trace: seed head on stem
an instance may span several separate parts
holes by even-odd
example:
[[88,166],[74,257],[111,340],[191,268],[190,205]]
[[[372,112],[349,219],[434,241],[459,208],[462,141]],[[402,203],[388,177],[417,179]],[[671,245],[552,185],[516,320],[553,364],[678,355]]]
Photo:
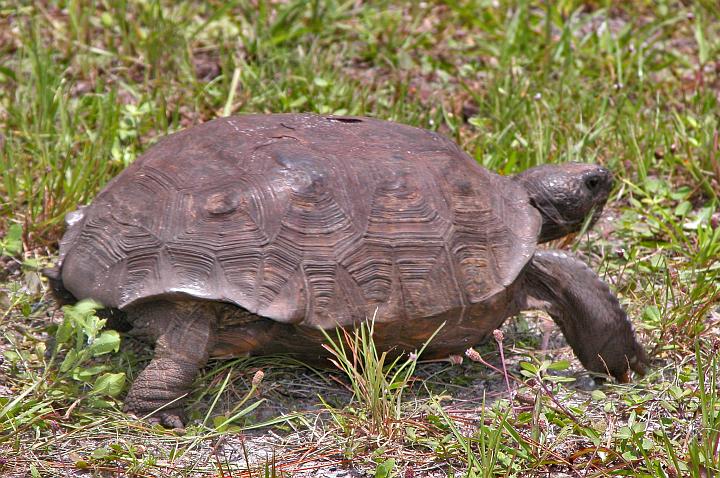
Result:
[[503,345],[504,335],[502,331],[496,328],[493,332],[493,336],[498,344],[499,349],[500,353],[503,372],[505,378],[506,384],[511,404],[513,399],[513,391],[511,388],[505,362]]

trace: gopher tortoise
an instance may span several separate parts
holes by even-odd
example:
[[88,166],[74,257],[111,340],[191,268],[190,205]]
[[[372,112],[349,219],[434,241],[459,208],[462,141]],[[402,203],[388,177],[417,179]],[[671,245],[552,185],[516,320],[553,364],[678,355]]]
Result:
[[525,309],[543,309],[554,319],[583,365],[592,372],[606,373],[627,382],[630,368],[641,373],[646,359],[626,315],[609,288],[585,264],[561,251],[539,250],[536,244],[559,238],[598,218],[612,186],[611,172],[601,167],[577,163],[537,166],[511,178],[488,172],[445,137],[430,131],[369,118],[284,114],[220,118],[166,137],[106,185],[91,204],[68,215],[58,266],[47,272],[57,299],[65,304],[90,297],[125,319],[133,334],[155,341],[154,358],[134,381],[125,401],[126,410],[142,415],[151,414],[168,426],[182,426],[180,400],[209,358],[286,352],[310,361],[322,357],[323,330],[352,326],[374,317],[376,346],[398,353],[417,349],[445,322],[426,350],[426,358],[460,353],[483,340],[509,317]]

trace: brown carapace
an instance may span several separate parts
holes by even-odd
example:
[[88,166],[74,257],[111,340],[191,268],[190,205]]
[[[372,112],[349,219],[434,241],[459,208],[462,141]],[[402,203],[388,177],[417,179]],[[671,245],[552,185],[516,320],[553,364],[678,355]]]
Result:
[[[444,136],[421,129],[368,118],[289,114],[285,115],[251,115],[218,119],[164,138],[108,184],[90,205],[70,214],[57,268],[47,273],[59,298],[65,301],[92,298],[110,309],[122,311],[132,333],[155,341],[155,358],[135,381],[126,400],[126,409],[145,415],[184,394],[208,357],[287,352],[310,361],[322,356],[323,329],[346,327],[374,318],[376,344],[384,350],[413,351],[446,323],[427,348],[428,357],[459,353],[482,340],[517,311],[532,308],[548,310],[587,369],[626,379],[630,368],[641,371],[646,360],[626,316],[610,289],[583,263],[560,252],[537,250],[537,244],[578,230],[589,215],[596,221],[612,186],[612,175],[602,167],[578,163],[533,168],[517,176],[501,176],[485,170]],[[157,419],[170,426],[182,425],[178,403],[157,413]]]

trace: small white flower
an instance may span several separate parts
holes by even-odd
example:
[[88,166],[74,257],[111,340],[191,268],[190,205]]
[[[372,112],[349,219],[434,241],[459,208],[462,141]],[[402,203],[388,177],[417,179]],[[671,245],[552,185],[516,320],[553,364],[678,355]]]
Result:
[[480,362],[482,360],[481,356],[476,350],[472,348],[468,348],[465,352],[465,355],[471,360],[476,362]]
[[257,387],[262,381],[264,377],[265,374],[262,370],[258,370],[254,375],[251,383],[253,387]]

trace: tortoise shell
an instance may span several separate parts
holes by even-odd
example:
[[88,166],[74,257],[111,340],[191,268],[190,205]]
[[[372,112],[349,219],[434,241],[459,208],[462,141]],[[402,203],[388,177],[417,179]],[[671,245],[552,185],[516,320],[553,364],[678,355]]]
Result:
[[368,118],[290,114],[282,115],[251,115],[218,119],[164,138],[108,184],[91,204],[70,217],[68,232],[61,243],[62,279],[66,288],[78,298],[92,297],[107,307],[121,308],[157,298],[188,297],[229,303],[280,322],[324,328],[350,324],[374,316],[378,322],[431,317],[489,300],[513,282],[535,251],[541,220],[523,188],[511,179],[485,170],[447,138],[426,130]]

